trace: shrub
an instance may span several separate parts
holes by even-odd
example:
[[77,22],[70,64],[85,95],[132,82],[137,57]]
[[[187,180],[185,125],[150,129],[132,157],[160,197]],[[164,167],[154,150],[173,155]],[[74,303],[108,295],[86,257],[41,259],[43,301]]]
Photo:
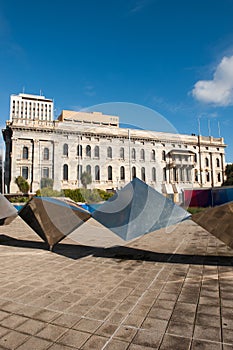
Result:
[[49,178],[41,178],[41,188],[51,188],[52,190],[53,186],[53,179]]
[[27,181],[24,177],[20,176],[18,176],[15,180],[15,182],[17,185],[19,189],[22,193],[28,193],[30,187]]

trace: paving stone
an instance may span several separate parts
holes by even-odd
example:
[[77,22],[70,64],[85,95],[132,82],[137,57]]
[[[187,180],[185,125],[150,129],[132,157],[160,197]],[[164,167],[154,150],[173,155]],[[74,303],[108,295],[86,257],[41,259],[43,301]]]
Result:
[[67,331],[67,328],[65,328],[55,325],[49,324],[40,331],[37,334],[38,337],[44,338],[54,342],[62,335]]
[[91,335],[83,332],[70,329],[59,339],[58,343],[62,344],[63,345],[72,347],[76,348],[80,348],[90,337]]
[[0,340],[0,346],[4,347],[8,349],[15,349],[25,341],[28,337],[27,335],[14,331],[10,331],[10,332],[3,336]]
[[7,328],[15,329],[18,326],[28,320],[28,318],[18,315],[10,315],[10,316],[1,321],[1,325]]
[[144,346],[152,347],[153,348],[158,347],[163,335],[163,333],[161,333],[155,330],[150,331],[144,330],[139,330],[136,335],[132,342],[132,343]]
[[171,321],[167,330],[167,334],[168,332],[171,336],[172,335],[182,336],[186,338],[190,338],[192,337],[193,329],[193,324],[179,322],[175,322]]
[[129,343],[123,342],[118,340],[112,339],[104,348],[104,350],[127,350],[129,346]]
[[103,337],[95,335],[92,335],[88,340],[82,347],[81,349],[84,350],[101,350],[108,340],[108,338]]
[[83,318],[77,323],[73,326],[73,330],[74,329],[90,333],[94,333],[103,323],[103,321],[96,320],[92,319]]
[[16,328],[17,331],[28,334],[33,335],[34,335],[44,328],[47,324],[43,322],[36,320],[30,319],[26,319],[28,320]]
[[177,349],[182,350],[189,350],[191,341],[192,340],[187,338],[175,336],[169,335],[165,335],[160,347],[158,348],[161,350],[173,350]]
[[46,340],[34,337],[31,337],[24,343],[19,347],[18,346],[17,350],[27,350],[32,349],[41,350],[45,350],[49,348],[52,344],[52,343]]
[[207,326],[203,326],[195,325],[193,337],[199,339],[204,340],[208,340],[218,342],[220,342],[221,336],[220,328],[213,327]]
[[208,342],[199,340],[193,340],[191,348],[191,350],[220,350],[222,349],[222,345],[219,343]]

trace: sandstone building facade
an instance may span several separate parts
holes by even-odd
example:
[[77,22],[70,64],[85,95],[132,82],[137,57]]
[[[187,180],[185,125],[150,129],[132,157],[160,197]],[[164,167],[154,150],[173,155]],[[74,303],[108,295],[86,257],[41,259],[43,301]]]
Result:
[[40,186],[42,178],[51,178],[54,182],[54,189],[61,189],[81,187],[81,172],[86,171],[92,174],[92,182],[88,188],[119,189],[136,176],[164,194],[171,195],[178,195],[184,188],[220,186],[224,178],[225,160],[225,146],[223,138],[218,138],[193,135],[185,135],[121,128],[119,124],[119,117],[95,112],[90,113],[69,111],[63,111],[57,120],[53,120],[53,101],[42,96],[19,94],[21,100],[17,103],[17,95],[11,98],[10,117],[3,132],[6,147],[5,162],[5,184],[6,192],[13,193],[19,191],[14,179],[21,174],[30,183],[30,191],[35,192]]

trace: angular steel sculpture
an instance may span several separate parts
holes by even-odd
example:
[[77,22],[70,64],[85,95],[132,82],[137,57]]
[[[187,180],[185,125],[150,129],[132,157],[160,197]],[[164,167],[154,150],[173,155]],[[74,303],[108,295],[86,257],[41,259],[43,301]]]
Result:
[[14,206],[1,194],[0,195],[0,225],[5,225],[9,224],[17,217],[17,213],[18,213]]
[[191,215],[182,208],[178,206],[158,192],[137,178],[135,178],[95,211],[92,213],[92,217],[111,230],[120,237],[125,240],[130,240],[156,230],[160,228],[172,225],[189,218]]
[[74,202],[66,198],[37,197],[33,197],[19,212],[19,216],[46,242],[48,243],[51,251],[55,244],[62,240],[74,230],[81,225],[91,217],[90,213],[80,207]]
[[196,223],[201,226],[212,234],[231,248],[233,248],[233,202],[230,202],[213,208],[207,209],[199,213],[192,215],[192,220]]

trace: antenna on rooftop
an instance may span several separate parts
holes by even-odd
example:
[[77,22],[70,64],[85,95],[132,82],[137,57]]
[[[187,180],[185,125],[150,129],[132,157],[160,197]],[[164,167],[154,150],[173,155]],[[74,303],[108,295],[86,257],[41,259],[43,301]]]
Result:
[[209,136],[211,136],[211,132],[210,119],[208,119],[208,128]]
[[198,134],[201,135],[201,128],[200,121],[200,117],[197,118],[198,122]]
[[40,88],[40,96],[42,96],[42,90]]
[[218,120],[218,129],[219,139],[221,136],[220,123]]
[[22,92],[25,93],[25,86],[22,87]]

